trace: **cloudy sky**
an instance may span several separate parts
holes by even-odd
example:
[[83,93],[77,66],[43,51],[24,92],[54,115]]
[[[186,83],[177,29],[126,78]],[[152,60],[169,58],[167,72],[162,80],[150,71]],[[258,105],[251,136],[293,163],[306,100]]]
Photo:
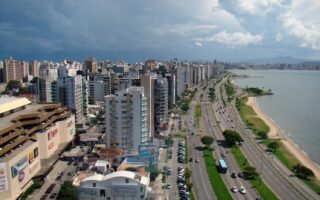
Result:
[[290,56],[295,58],[314,59],[320,59],[320,0],[160,0],[21,0],[0,0],[0,58],[6,58],[10,56],[19,59],[41,59],[60,60],[66,58],[82,61],[89,56],[94,56],[100,59],[122,59],[132,61],[142,61],[147,58],[168,59],[176,58],[192,60],[197,59],[233,61],[284,56]]

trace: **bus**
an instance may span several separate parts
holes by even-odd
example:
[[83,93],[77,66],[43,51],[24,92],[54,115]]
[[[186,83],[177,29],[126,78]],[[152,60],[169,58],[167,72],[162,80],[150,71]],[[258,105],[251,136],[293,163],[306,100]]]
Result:
[[220,159],[219,162],[219,169],[220,173],[226,173],[227,171],[227,166],[224,160],[222,159]]

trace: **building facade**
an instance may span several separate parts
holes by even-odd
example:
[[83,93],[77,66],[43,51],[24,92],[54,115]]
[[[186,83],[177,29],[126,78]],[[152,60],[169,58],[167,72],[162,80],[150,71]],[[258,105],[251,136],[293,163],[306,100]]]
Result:
[[79,186],[77,189],[79,200],[93,200],[91,199],[100,200],[117,200],[121,199],[130,200],[144,200],[148,199],[149,190],[149,177],[143,176],[133,172],[127,171],[118,171],[106,175],[96,174],[88,177],[81,181]]
[[155,93],[154,95],[155,99],[154,103],[155,117],[155,130],[156,134],[158,134],[165,129],[168,122],[168,82],[166,78],[162,78],[161,76],[157,76],[156,82],[155,85]]
[[55,102],[60,102],[64,105],[66,106],[74,112],[76,117],[76,122],[80,124],[84,122],[83,112],[84,114],[83,105],[83,89],[82,76],[80,75],[76,75],[72,76],[59,76],[56,83],[56,88],[54,92],[55,92]]
[[120,148],[128,152],[137,152],[139,145],[147,143],[147,100],[144,94],[143,87],[131,87],[119,92],[114,95],[109,95],[105,97],[105,110],[106,132],[106,144],[107,148]]
[[36,175],[41,169],[41,160],[49,158],[54,154],[60,145],[71,142],[75,134],[75,121],[74,116],[66,107],[62,107],[61,104],[33,104],[25,98],[12,98],[0,97],[0,172],[1,179],[0,184],[0,199],[6,199],[13,200],[18,198],[32,183],[32,177]]

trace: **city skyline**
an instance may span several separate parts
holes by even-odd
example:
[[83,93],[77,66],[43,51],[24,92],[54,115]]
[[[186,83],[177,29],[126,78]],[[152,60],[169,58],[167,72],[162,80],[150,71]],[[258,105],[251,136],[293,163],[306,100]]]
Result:
[[56,61],[66,59],[83,60],[90,56],[94,56],[100,59],[123,59],[133,62],[142,61],[148,58],[167,59],[212,60],[216,59],[226,61],[241,61],[254,59],[291,56],[289,57],[314,60],[320,56],[320,14],[316,11],[320,10],[320,3],[315,0],[304,1],[300,0],[288,1],[284,0],[236,1],[232,3],[225,1],[190,1],[186,3],[182,1],[163,1],[159,2],[137,1],[89,1],[61,1],[49,2],[33,0],[27,1],[17,1],[1,1],[0,6],[0,42],[1,60],[11,56],[17,59],[24,59],[28,60],[37,59],[46,59]]

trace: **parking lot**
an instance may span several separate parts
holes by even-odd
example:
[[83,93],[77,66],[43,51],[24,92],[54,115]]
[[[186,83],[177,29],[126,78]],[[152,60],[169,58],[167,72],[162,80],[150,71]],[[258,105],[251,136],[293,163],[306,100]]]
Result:
[[49,174],[47,175],[41,188],[36,190],[33,194],[28,197],[28,199],[33,200],[57,199],[56,198],[59,192],[60,188],[63,183],[63,182],[67,180],[72,181],[72,179],[77,167],[78,166],[75,165],[79,163],[58,160]]
[[185,149],[185,144],[183,139],[175,138],[174,141],[173,145],[168,150],[169,161],[168,162],[168,169],[166,174],[167,176],[167,183],[166,188],[168,195],[168,199],[189,199],[189,193],[187,189],[186,181],[185,176],[186,164],[184,163],[186,154]]

